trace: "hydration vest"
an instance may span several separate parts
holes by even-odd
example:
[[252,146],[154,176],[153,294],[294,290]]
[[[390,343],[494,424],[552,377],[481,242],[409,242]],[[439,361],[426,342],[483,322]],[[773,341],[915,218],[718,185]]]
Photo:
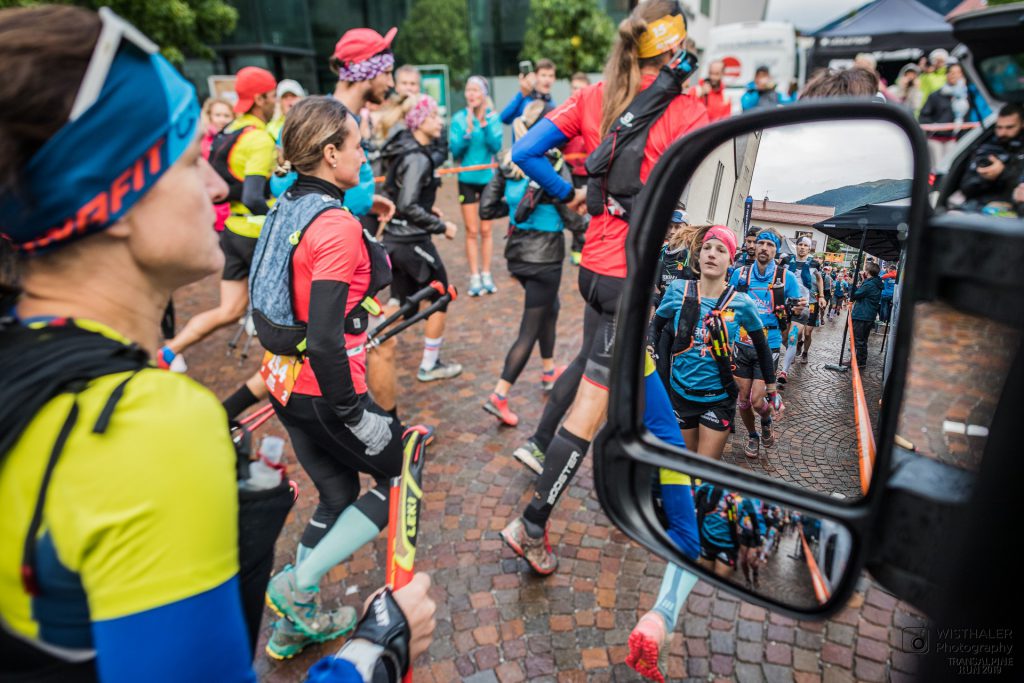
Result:
[[[722,317],[722,313],[729,305],[737,292],[735,288],[728,286],[703,320],[705,329],[703,342],[707,347],[716,363],[723,389],[734,400],[738,394],[733,372],[732,349],[726,324]],[[684,296],[671,349],[671,355],[673,359],[693,346],[696,331],[700,320],[701,306],[698,281],[684,281]]]
[[[311,193],[294,198],[290,190],[270,209],[254,251],[252,268],[249,280],[249,291],[252,319],[261,343],[266,350],[278,355],[303,355],[306,348],[306,322],[295,319],[292,297],[292,260],[306,230],[323,213],[332,209],[347,210],[337,198],[325,194]],[[371,263],[371,275],[370,284],[362,304],[353,308],[345,317],[345,333],[358,334],[367,331],[369,312],[377,306],[371,297],[390,284],[392,279],[390,264],[384,247],[363,228],[363,238]]]
[[788,268],[795,273],[798,273],[804,286],[812,293],[817,291],[814,285],[814,279],[811,273],[812,268],[817,264],[810,258],[802,262],[793,260],[788,263]]
[[660,259],[661,269],[660,275],[659,288],[663,293],[673,281],[680,279],[693,280],[697,279],[689,265],[689,250],[685,247],[669,252],[667,245],[661,249]]
[[216,134],[211,143],[208,159],[211,166],[228,185],[228,192],[227,201],[241,201],[244,177],[238,177],[232,172],[229,162],[231,153],[243,134],[251,130],[255,130],[255,126],[245,126],[226,133],[226,127]]
[[[785,279],[786,268],[776,266],[770,291],[771,301],[770,306],[778,321],[776,326],[781,329],[788,326],[791,317],[786,308]],[[736,286],[736,292],[749,293],[753,269],[753,265],[748,265],[741,268],[739,282]],[[766,329],[770,329],[772,325],[766,325]]]
[[696,57],[686,51],[671,59],[670,63],[662,67],[653,83],[637,95],[586,160],[585,167],[588,175],[586,201],[588,213],[594,217],[606,213],[627,221],[637,193],[645,187],[641,177],[641,168],[650,128],[661,116],[673,100],[682,93],[682,85],[694,72],[697,66]]

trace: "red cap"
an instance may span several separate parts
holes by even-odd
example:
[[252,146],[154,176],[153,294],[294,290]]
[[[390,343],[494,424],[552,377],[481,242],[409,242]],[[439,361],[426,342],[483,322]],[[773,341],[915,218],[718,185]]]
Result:
[[711,239],[717,239],[723,242],[727,249],[731,259],[735,259],[737,248],[737,240],[735,235],[731,229],[722,225],[714,225],[706,232],[703,238],[703,243]]
[[234,107],[235,112],[241,114],[250,110],[254,103],[254,98],[258,95],[275,91],[277,87],[277,81],[270,72],[262,68],[249,66],[243,68],[236,74],[235,89],[238,99]]
[[336,45],[333,56],[339,61],[346,65],[367,60],[371,57],[390,48],[398,29],[394,26],[383,36],[371,28],[358,28],[347,31],[339,40]]

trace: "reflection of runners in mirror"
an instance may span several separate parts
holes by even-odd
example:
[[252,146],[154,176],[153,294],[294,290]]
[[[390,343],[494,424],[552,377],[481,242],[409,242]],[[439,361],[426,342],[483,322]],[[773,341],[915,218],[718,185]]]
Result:
[[310,645],[326,642],[348,634],[353,630],[357,622],[357,611],[348,605],[337,609],[322,613],[315,623],[322,629],[316,637],[305,634],[286,619],[282,618],[274,622],[273,631],[265,648],[267,655],[276,660],[289,659],[297,655]]

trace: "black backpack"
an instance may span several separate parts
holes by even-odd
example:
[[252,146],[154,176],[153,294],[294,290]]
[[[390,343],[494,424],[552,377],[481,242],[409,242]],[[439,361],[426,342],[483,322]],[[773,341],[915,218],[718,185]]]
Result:
[[[734,400],[738,395],[738,389],[733,375],[732,349],[722,312],[726,309],[737,292],[735,288],[728,285],[704,320],[707,337],[705,341],[718,368],[720,380],[727,395]],[[699,290],[699,282],[684,280],[684,298],[681,306],[679,319],[671,346],[671,358],[679,355],[692,347],[700,316],[701,308]]]

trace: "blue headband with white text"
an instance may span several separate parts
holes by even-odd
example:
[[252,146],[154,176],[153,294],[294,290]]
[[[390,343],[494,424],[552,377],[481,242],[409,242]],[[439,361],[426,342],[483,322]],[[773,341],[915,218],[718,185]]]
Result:
[[774,234],[768,231],[763,231],[757,235],[757,241],[761,241],[764,240],[769,241],[775,244],[777,250],[781,249],[781,243],[778,237]]
[[[0,233],[7,235],[19,251],[40,253],[105,229],[121,219],[142,198],[195,140],[200,111],[194,88],[156,50],[155,46],[115,15],[100,11],[106,32],[109,18],[121,22],[111,50],[116,50],[101,86],[93,82],[92,102],[82,112],[77,111],[78,97],[68,122],[36,152],[22,172],[22,187],[0,194]],[[81,88],[86,91],[93,65],[92,61]]]

